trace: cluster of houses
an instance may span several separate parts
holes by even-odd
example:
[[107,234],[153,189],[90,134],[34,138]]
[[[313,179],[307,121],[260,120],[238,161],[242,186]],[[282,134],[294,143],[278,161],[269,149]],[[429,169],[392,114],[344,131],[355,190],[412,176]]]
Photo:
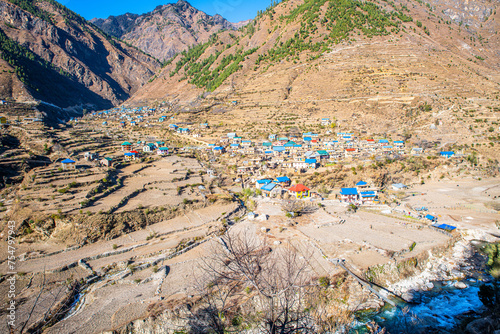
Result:
[[[158,141],[154,143],[148,143],[141,141],[136,144],[140,147],[142,144],[142,151],[145,153],[151,153],[156,152],[156,154],[161,156],[169,154],[169,148],[165,146],[165,142],[161,141]],[[122,151],[124,152],[124,157],[126,161],[136,160],[139,156],[139,151],[133,149],[133,144],[127,141],[126,141],[121,144]]]
[[[149,120],[146,118],[153,115],[157,113],[157,109],[152,107],[126,108],[128,107],[117,107],[115,108],[98,112],[93,112],[88,114],[84,116],[84,118],[101,119],[103,126],[107,126],[109,121],[118,121],[119,127],[123,128],[127,126],[131,126],[133,127],[141,125],[142,122],[144,126],[149,126]],[[79,119],[77,118],[71,118],[70,122],[78,123]]]
[[273,198],[281,197],[287,193],[294,197],[298,199],[303,199],[313,197],[320,197],[317,193],[311,192],[311,189],[302,184],[298,184],[291,186],[291,179],[286,176],[282,176],[274,179],[261,179],[255,180],[255,187],[261,191],[263,196],[268,197],[275,197]]
[[[304,199],[314,197],[322,197],[303,184],[290,185],[292,182],[290,178],[286,176],[282,176],[274,179],[265,178],[255,180],[255,188],[260,190],[263,196],[277,198],[282,196],[287,193],[293,197],[299,199]],[[340,193],[336,196],[341,202],[350,203],[358,205],[367,204],[379,204],[378,194],[379,188],[371,187],[367,182],[359,181],[354,188],[341,188]]]
[[[252,140],[246,139],[234,132],[223,135],[217,142],[208,144],[208,148],[203,148],[210,151],[216,156],[221,155],[232,157],[240,155],[246,158],[238,168],[238,173],[253,175],[256,171],[277,168],[292,168],[298,171],[314,169],[343,161],[395,158],[406,155],[421,156],[425,150],[421,147],[407,147],[404,140],[392,140],[384,138],[358,138],[353,132],[344,132],[332,133],[330,129],[323,135],[313,132],[307,132],[300,134],[283,136],[276,134],[270,134],[266,140]],[[149,107],[135,108],[127,108],[122,107],[93,113],[87,117],[112,119],[120,121],[122,127],[129,125],[133,126],[143,122],[148,123],[153,119],[148,116],[154,116],[158,123],[162,123],[175,118],[160,114],[164,111]],[[159,142],[153,143],[147,143],[141,142],[132,149],[132,144],[126,142],[122,144],[125,160],[134,160],[138,158],[142,145],[142,152],[149,153],[155,152],[159,155],[169,155],[169,149]],[[208,123],[200,123],[199,126],[191,123],[168,124],[168,129],[181,135],[200,137],[204,130],[210,127]],[[450,158],[456,156],[455,152],[447,151],[439,154],[443,157]],[[322,118],[319,123],[323,126],[328,126],[333,122],[328,118]],[[102,125],[108,124],[106,119]]]
[[[113,166],[113,159],[109,157],[105,157],[101,159],[99,159],[99,155],[96,153],[85,152],[84,156],[84,160],[87,161],[96,161],[100,166],[111,167]],[[62,170],[66,171],[69,170],[73,169],[77,169],[77,163],[76,161],[69,158],[62,160],[61,163]]]
[[376,204],[379,202],[378,197],[378,188],[371,187],[368,183],[364,181],[359,181],[355,187],[349,188],[341,188],[339,195],[339,199],[343,202],[350,203],[358,205],[363,204]]
[[[395,141],[391,142],[387,139],[367,139],[359,140],[351,133],[337,133],[335,138],[322,138],[318,133],[306,132],[300,136],[279,136],[275,134],[270,134],[267,140],[261,141],[246,140],[234,133],[228,133],[220,139],[218,143],[209,144],[209,149],[216,155],[228,154],[232,156],[238,154],[257,157],[254,161],[258,164],[263,161],[269,161],[268,166],[280,166],[286,168],[293,168],[297,170],[312,169],[338,162],[342,160],[369,158],[375,155],[380,156],[394,156],[407,154],[404,141]],[[414,155],[420,155],[423,150],[419,148],[413,148],[410,153]],[[242,169],[253,170],[252,166],[243,166]]]

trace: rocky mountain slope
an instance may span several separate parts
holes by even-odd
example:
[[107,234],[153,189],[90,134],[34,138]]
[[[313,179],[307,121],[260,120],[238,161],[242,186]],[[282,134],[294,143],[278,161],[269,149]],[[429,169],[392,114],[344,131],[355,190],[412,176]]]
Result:
[[127,13],[119,16],[111,16],[106,19],[92,19],[93,23],[107,33],[123,40],[133,45],[163,61],[167,60],[179,52],[186,50],[193,45],[206,42],[211,35],[222,30],[230,30],[241,27],[239,23],[233,24],[217,14],[212,16],[198,10],[184,0],[180,0],[176,3],[158,6],[151,12],[140,15]]
[[14,0],[0,0],[0,48],[1,52],[0,69],[0,98],[25,102],[38,100],[64,108],[72,109],[76,111],[86,108],[102,109],[117,105],[125,100],[151,77],[160,66],[158,61],[138,50],[110,37],[78,15],[53,0],[30,1]]
[[452,143],[465,140],[470,144],[478,141],[477,136],[487,145],[498,128],[500,75],[500,57],[498,1],[461,2],[450,0],[430,0],[365,1],[287,0],[262,12],[240,32],[221,32],[209,41],[177,56],[154,80],[139,91],[128,101],[130,105],[166,101],[191,102],[190,110],[207,110],[212,113],[226,112],[225,119],[234,119],[235,129],[255,121],[257,127],[263,131],[282,128],[284,132],[301,129],[303,125],[292,122],[294,113],[307,113],[312,117],[335,117],[340,125],[366,133],[427,133],[431,124],[442,124],[448,130],[435,132],[436,139]]

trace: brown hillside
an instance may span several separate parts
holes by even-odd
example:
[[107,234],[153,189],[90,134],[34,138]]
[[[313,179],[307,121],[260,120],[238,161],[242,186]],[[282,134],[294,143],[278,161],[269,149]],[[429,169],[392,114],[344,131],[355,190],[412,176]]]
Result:
[[14,85],[19,78],[23,81],[26,92],[34,99],[44,101],[65,108],[108,108],[124,101],[153,75],[159,65],[157,61],[135,49],[104,35],[82,18],[59,4],[49,1],[36,2],[37,13],[29,8],[23,9],[7,1],[3,0],[0,3],[0,16],[3,23],[0,28],[3,38],[2,59],[10,59],[10,65],[16,72],[17,80],[8,70],[0,72],[0,80],[4,85],[2,99],[12,98],[16,99],[20,94],[18,86]]
[[[340,125],[371,134],[409,131],[429,135],[429,125],[440,122],[444,125],[432,134],[444,142],[472,143],[485,140],[485,145],[498,130],[498,92],[500,79],[499,64],[498,16],[495,3],[480,0],[471,8],[457,1],[436,1],[428,4],[420,1],[397,1],[392,5],[382,1],[374,2],[379,8],[389,13],[399,10],[413,19],[410,23],[395,19],[398,28],[388,26],[388,34],[369,36],[359,29],[354,29],[337,44],[332,42],[325,51],[297,50],[283,48],[289,55],[269,57],[268,50],[275,49],[306,29],[309,33],[306,41],[328,43],[329,31],[321,22],[330,4],[336,7],[337,1],[296,1],[283,2],[259,16],[242,32],[224,32],[218,35],[218,39],[208,45],[197,61],[187,62],[188,68],[180,62],[184,58],[181,54],[151,82],[136,93],[127,103],[138,104],[167,101],[183,104],[188,102],[202,110],[219,111],[221,102],[239,101],[237,106],[225,107],[224,120],[232,120],[240,126],[255,120],[263,132],[272,130],[273,123],[286,131],[294,126],[300,128],[301,124],[280,121],[278,115],[301,114],[317,119],[321,117],[336,117]],[[228,55],[234,55],[243,47],[242,53],[256,47],[260,49],[244,57],[239,64],[239,70],[231,74],[211,93],[211,86],[197,87],[191,83],[195,78],[193,69],[220,53],[207,72],[213,72]],[[291,20],[287,18],[299,6],[319,2],[318,19],[310,26],[304,13]],[[432,112],[421,112],[424,102],[431,106]]]

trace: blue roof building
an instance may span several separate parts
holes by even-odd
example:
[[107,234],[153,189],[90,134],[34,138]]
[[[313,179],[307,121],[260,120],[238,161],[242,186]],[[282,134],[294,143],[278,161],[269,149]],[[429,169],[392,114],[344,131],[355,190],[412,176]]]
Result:
[[451,232],[456,229],[456,227],[451,225],[445,224],[439,224],[437,223],[432,225],[433,227],[444,230],[448,232]]
[[341,188],[341,190],[340,194],[344,196],[357,196],[358,194],[358,192],[356,188]]
[[428,214],[424,217],[427,219],[433,222],[437,222],[438,219],[436,219],[438,218],[429,214]]
[[278,152],[283,152],[285,151],[285,147],[283,146],[273,146],[273,151]]
[[450,158],[455,155],[455,152],[451,151],[444,151],[440,152],[440,155],[447,158]]
[[373,191],[364,191],[366,192],[361,192],[360,194],[362,198],[372,198],[376,197],[376,193]]
[[260,188],[261,190],[269,192],[273,190],[277,185],[274,183],[269,183]]
[[283,177],[277,177],[275,181],[276,183],[280,184],[284,184],[289,185],[291,183],[291,179],[290,178],[286,176],[281,176]]

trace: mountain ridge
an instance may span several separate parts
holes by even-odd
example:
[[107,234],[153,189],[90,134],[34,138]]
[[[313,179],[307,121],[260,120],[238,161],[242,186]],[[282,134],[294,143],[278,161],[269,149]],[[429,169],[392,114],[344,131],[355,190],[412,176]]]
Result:
[[107,33],[135,46],[162,61],[166,61],[178,53],[200,43],[206,42],[211,35],[222,30],[234,30],[244,26],[245,22],[231,23],[218,14],[211,16],[191,6],[187,1],[180,0],[176,3],[159,5],[153,11],[139,15],[128,13],[116,16],[110,16],[106,19],[93,18],[91,22]]
[[[229,70],[224,81],[243,72],[243,77],[254,76],[265,73],[269,68],[297,62],[304,64],[312,63],[322,56],[335,49],[337,45],[357,45],[363,40],[384,39],[388,42],[396,40],[412,40],[418,52],[421,43],[434,45],[434,50],[449,50],[461,57],[485,68],[498,68],[500,63],[500,55],[497,47],[500,43],[495,31],[497,24],[493,19],[471,25],[457,24],[444,14],[437,16],[435,6],[421,1],[399,1],[395,2],[377,1],[345,1],[343,6],[339,2],[322,0],[292,1],[282,2],[263,11],[241,31],[232,33],[222,32],[217,35],[218,42],[211,41],[192,49],[189,53],[181,54],[156,77],[162,79],[162,87],[170,91],[178,91],[180,95],[195,97],[206,91],[214,91],[220,84],[209,86],[210,81],[219,76],[217,67],[227,62],[221,69]],[[256,47],[260,49],[253,55],[247,55],[247,59],[237,59],[238,49],[247,52]],[[467,13],[463,6],[451,0],[449,4],[454,5],[455,11],[462,10],[462,17]],[[154,82],[144,87],[142,93],[146,90],[154,91]],[[488,7],[489,2],[483,1],[480,5]],[[489,31],[488,40],[482,35]],[[492,15],[494,3],[488,10]],[[247,69],[241,71],[235,67]],[[142,96],[148,99],[147,93]],[[437,0],[437,5],[443,1]]]
[[1,35],[3,41],[0,65],[3,70],[0,74],[0,81],[3,85],[0,94],[1,98],[29,102],[40,100],[59,107],[81,111],[84,108],[97,109],[108,108],[122,103],[154,74],[160,65],[156,60],[138,50],[104,34],[80,16],[54,1],[45,0],[35,3],[17,2],[20,6],[5,0],[0,0],[0,16],[2,20]]

